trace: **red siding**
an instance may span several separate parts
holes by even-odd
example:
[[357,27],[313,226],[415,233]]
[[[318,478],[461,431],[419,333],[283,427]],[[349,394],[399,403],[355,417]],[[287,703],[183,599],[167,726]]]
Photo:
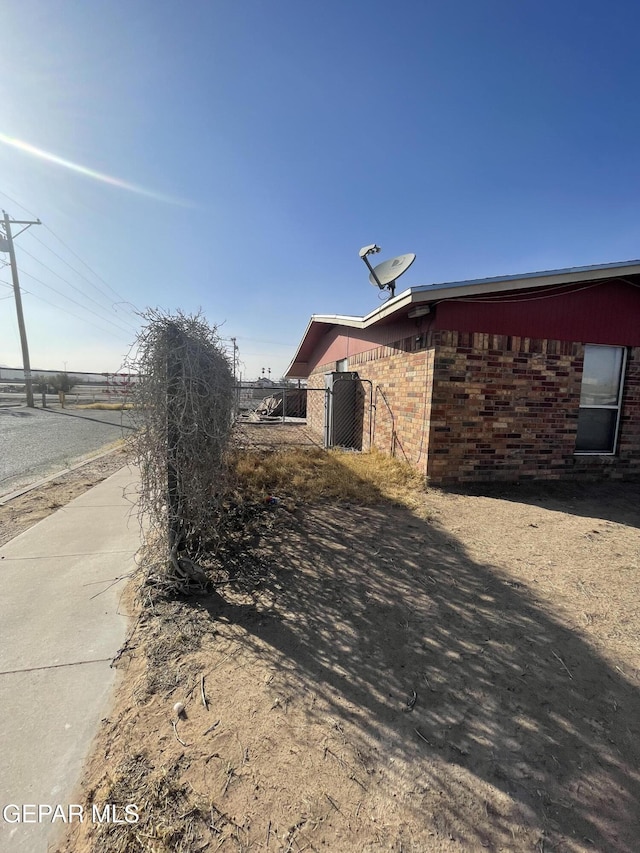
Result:
[[405,320],[385,325],[373,326],[365,330],[358,330],[350,327],[336,326],[331,328],[314,351],[309,363],[309,372],[313,372],[319,365],[327,365],[347,357],[351,357],[381,345],[387,345],[412,335],[419,334],[428,327],[423,323],[417,325],[414,320]]
[[640,286],[620,281],[613,281],[595,285],[579,284],[571,288],[552,288],[493,296],[444,301],[436,306],[434,329],[464,332],[481,332],[538,339],[550,339],[625,346],[640,346]]

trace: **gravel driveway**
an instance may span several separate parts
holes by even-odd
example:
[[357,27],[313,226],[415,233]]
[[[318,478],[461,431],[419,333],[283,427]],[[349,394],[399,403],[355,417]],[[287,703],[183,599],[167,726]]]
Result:
[[93,453],[129,434],[131,427],[131,419],[128,412],[91,410],[30,409],[26,407],[0,407],[0,495],[9,493],[70,465],[84,455]]

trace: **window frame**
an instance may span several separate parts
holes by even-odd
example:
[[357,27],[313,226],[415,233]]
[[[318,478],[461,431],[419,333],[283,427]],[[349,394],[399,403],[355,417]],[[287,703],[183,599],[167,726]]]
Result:
[[[617,455],[624,386],[624,381],[626,373],[627,357],[627,347],[623,346],[608,344],[584,344],[583,366],[587,348],[594,348],[598,347],[603,348],[621,350],[622,356],[618,381],[618,389],[616,405],[599,405],[595,404],[587,405],[583,405],[579,403],[579,413],[581,409],[595,410],[607,410],[616,412],[615,424],[613,434],[612,450],[580,450],[574,449],[574,455],[581,456],[613,456]],[[576,423],[576,443],[578,436]],[[581,394],[582,392],[582,377],[581,382]]]

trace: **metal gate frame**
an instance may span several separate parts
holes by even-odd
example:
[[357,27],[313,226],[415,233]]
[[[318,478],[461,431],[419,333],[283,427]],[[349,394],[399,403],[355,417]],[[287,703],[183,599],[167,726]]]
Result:
[[[372,442],[373,386],[370,380],[360,378],[356,372],[335,372],[324,376],[332,376],[331,384],[325,388],[324,419],[323,437],[325,449],[336,447],[361,451],[366,451],[370,450]],[[340,404],[340,396],[343,392],[335,387],[344,382],[356,383],[353,416],[347,411],[345,415],[347,422],[342,424],[341,434],[337,437],[335,420],[337,408]],[[368,393],[364,388],[368,385]]]

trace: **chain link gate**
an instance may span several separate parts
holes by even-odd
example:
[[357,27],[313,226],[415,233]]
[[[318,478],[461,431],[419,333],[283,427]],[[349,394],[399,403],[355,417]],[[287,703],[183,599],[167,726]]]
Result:
[[371,446],[372,408],[372,381],[360,379],[357,373],[336,372],[325,375],[325,389],[323,435],[325,448],[337,447],[367,452]]
[[372,445],[373,409],[373,388],[370,380],[363,380],[354,372],[335,372],[324,375],[325,387],[317,388],[273,387],[250,387],[236,386],[235,416],[237,420],[247,423],[254,421],[288,424],[296,422],[306,423],[309,435],[315,437],[327,449],[337,447],[359,451],[369,451]]

